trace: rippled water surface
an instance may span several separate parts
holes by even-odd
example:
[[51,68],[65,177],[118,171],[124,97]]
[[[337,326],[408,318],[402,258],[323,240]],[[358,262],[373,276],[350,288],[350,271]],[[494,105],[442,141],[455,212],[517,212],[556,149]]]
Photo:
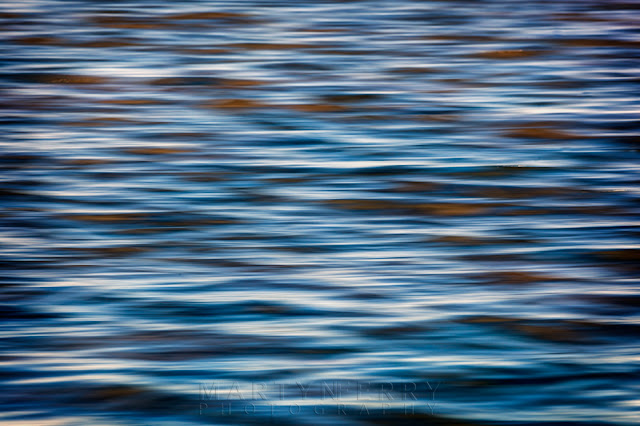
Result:
[[639,172],[640,3],[636,1],[381,1],[79,1],[29,0],[0,4],[2,132],[0,143],[2,345],[0,423],[33,425],[368,424],[632,424],[640,419]]

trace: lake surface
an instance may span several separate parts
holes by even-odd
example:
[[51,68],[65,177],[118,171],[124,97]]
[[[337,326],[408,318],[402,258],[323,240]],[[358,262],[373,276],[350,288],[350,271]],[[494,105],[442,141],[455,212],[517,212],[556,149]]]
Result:
[[0,422],[17,425],[390,424],[550,424],[619,425],[640,423],[640,279],[640,167],[639,140],[640,2],[636,1],[339,1],[72,1],[32,0],[0,4],[2,135],[0,142],[2,344]]

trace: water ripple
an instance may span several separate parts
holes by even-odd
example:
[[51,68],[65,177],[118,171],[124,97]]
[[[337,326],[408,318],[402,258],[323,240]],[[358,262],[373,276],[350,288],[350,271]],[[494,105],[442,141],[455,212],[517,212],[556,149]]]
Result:
[[536,1],[514,5],[508,1],[321,1],[303,4],[281,1],[149,3],[145,0],[129,0],[112,5],[86,1],[38,0],[0,5],[2,128],[0,143],[0,239],[2,343],[0,379],[5,393],[0,420],[13,424],[65,425],[104,424],[424,424],[637,424],[638,241],[638,3],[634,1]]

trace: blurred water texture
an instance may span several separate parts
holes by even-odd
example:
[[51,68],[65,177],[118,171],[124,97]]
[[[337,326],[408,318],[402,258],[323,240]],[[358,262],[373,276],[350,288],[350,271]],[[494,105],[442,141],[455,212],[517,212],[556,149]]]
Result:
[[[32,425],[369,424],[630,424],[639,422],[639,159],[640,1],[381,1],[121,1],[117,2],[30,0],[0,4],[2,131],[0,157],[2,297],[1,422]],[[338,398],[328,398],[325,386],[350,388]],[[373,402],[363,412],[358,385]],[[264,394],[248,396],[257,383]],[[315,390],[301,398],[299,387]],[[374,395],[385,386],[394,393]]]

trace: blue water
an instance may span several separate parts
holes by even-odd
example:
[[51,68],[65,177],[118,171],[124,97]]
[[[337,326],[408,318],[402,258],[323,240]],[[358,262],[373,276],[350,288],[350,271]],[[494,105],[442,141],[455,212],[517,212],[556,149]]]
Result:
[[0,94],[2,101],[0,250],[2,327],[0,423],[21,425],[386,424],[561,424],[618,425],[639,423],[640,241],[639,92],[640,2],[636,1],[350,1],[256,1],[111,2],[34,0],[0,4]]

